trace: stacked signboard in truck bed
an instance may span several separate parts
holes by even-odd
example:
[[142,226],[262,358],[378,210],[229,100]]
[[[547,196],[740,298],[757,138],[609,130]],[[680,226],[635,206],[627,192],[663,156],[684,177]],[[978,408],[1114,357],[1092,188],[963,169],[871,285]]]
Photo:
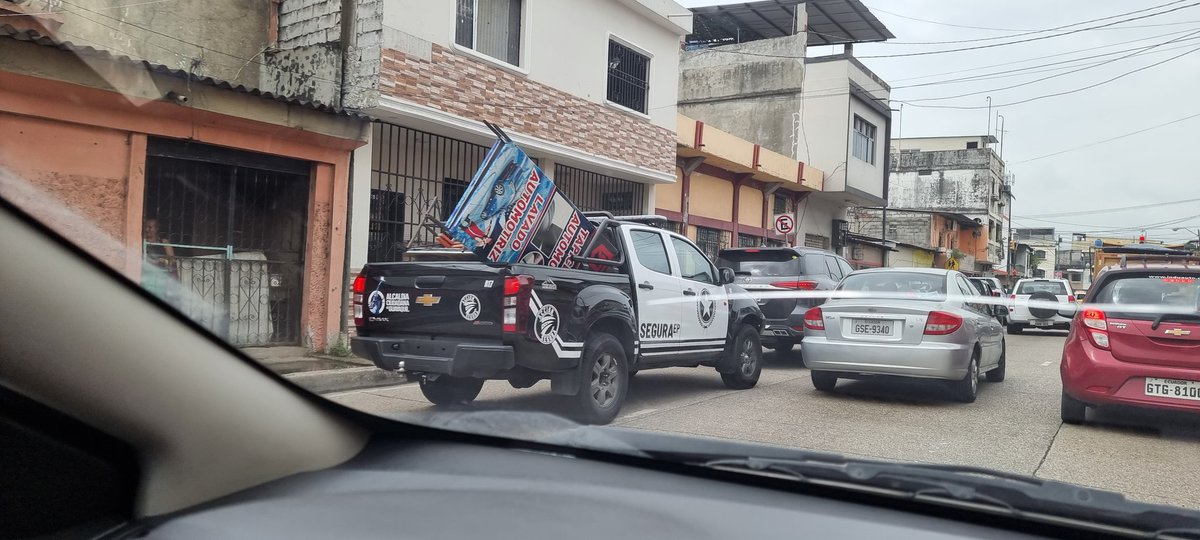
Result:
[[640,370],[682,366],[713,366],[729,388],[745,389],[755,386],[761,370],[760,332],[764,319],[756,303],[733,283],[733,271],[716,267],[688,238],[650,225],[642,219],[580,212],[523,152],[497,129],[499,137],[444,226],[446,236],[476,255],[473,259],[411,256],[407,262],[368,264],[354,282],[354,305],[357,333],[352,349],[385,370],[404,370],[434,405],[460,404],[475,400],[486,380],[504,380],[519,389],[549,379],[552,393],[564,396],[574,417],[589,423],[608,423],[617,416],[628,391],[630,377]]

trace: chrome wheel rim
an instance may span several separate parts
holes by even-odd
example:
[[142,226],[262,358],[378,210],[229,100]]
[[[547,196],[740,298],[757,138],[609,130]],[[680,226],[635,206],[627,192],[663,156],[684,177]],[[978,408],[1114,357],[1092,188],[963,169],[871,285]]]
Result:
[[616,400],[619,389],[618,364],[614,356],[608,352],[599,356],[593,366],[590,389],[593,402],[600,407],[608,407]]
[[756,369],[757,359],[755,354],[753,340],[747,339],[742,342],[739,352],[740,369],[741,374],[747,377],[753,376]]

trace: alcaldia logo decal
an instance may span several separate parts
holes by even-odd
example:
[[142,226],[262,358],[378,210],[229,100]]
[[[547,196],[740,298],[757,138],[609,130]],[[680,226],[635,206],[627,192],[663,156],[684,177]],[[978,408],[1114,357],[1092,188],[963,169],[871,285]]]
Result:
[[702,327],[706,328],[710,326],[715,316],[715,301],[708,289],[702,289],[698,297],[698,304],[697,308],[699,321]]
[[673,338],[678,334],[681,324],[659,323],[642,323],[639,328],[639,337],[643,339],[662,338]]
[[461,298],[459,308],[461,317],[467,321],[473,321],[479,317],[481,310],[481,303],[479,299],[476,295],[468,293]]

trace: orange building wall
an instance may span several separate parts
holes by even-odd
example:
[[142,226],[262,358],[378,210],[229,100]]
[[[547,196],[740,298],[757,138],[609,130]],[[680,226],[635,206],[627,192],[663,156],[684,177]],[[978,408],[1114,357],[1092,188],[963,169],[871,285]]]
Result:
[[762,191],[753,187],[747,186],[740,186],[739,203],[738,223],[755,227],[762,227],[762,206],[763,198]]

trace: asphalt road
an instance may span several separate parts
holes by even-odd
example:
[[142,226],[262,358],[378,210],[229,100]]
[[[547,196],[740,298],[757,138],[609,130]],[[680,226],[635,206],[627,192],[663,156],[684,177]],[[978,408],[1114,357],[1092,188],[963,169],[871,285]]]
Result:
[[[725,389],[718,374],[710,368],[680,368],[645,371],[634,377],[627,401],[615,425],[712,437],[729,438],[882,459],[974,465],[1039,476],[1120,492],[1133,499],[1200,508],[1200,416],[1124,409],[1089,411],[1089,422],[1082,426],[1063,425],[1059,417],[1060,386],[1058,364],[1065,333],[1031,332],[1008,338],[1008,373],[1004,383],[981,382],[976,403],[954,403],[940,386],[928,382],[886,380],[840,381],[834,393],[818,393],[812,386],[808,371],[793,357],[768,352],[759,385],[743,392]],[[415,384],[328,394],[335,401],[379,415],[433,410]],[[550,393],[548,381],[519,391],[502,381],[489,381],[472,408],[559,412],[565,404]]]

